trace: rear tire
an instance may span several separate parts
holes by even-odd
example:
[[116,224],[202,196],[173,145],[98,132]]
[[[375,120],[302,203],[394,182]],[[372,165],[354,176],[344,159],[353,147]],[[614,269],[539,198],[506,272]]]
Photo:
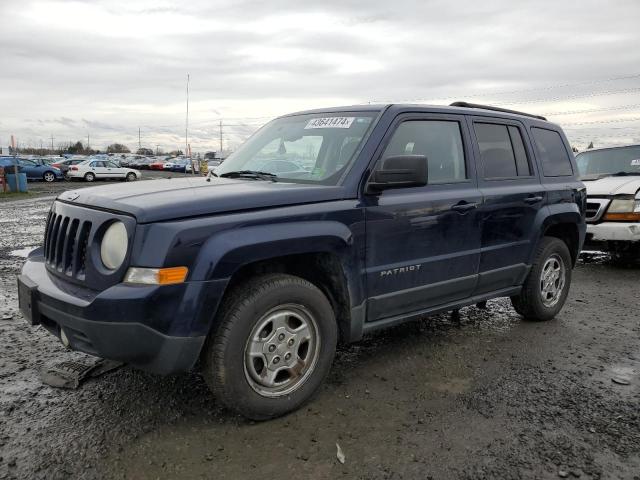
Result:
[[87,182],[92,182],[95,180],[95,176],[93,173],[89,172],[84,175],[84,180]]
[[126,175],[125,179],[127,182],[131,182],[136,180],[137,178],[136,174],[132,172],[130,172]]
[[562,308],[566,300],[570,288],[572,269],[572,261],[568,247],[562,240],[552,237],[543,237],[538,246],[531,269],[519,295],[510,297],[515,310],[527,320],[542,321],[553,319]]
[[229,408],[252,420],[265,420],[286,414],[300,407],[314,395],[329,372],[335,353],[337,338],[337,327],[334,312],[328,299],[316,286],[301,278],[282,274],[269,274],[254,279],[240,286],[230,293],[220,310],[219,324],[211,331],[203,352],[203,375],[215,397]]
[[43,174],[43,180],[48,183],[54,182],[56,179],[56,177],[54,173],[50,171],[48,171]]

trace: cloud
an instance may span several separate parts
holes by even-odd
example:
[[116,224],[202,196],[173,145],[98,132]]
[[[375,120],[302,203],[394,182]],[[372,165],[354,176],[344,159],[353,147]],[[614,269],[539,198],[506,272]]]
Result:
[[[168,149],[181,146],[184,130],[187,71],[191,74],[190,113],[195,145],[203,149],[218,148],[218,131],[214,128],[219,118],[248,117],[244,125],[233,119],[223,131],[226,143],[233,146],[259,125],[264,118],[304,108],[375,101],[435,101],[439,103],[462,99],[501,104],[538,113],[590,110],[586,113],[560,115],[551,119],[569,124],[620,118],[624,112],[640,116],[640,109],[602,111],[606,108],[640,104],[640,78],[617,78],[639,73],[640,57],[639,2],[626,0],[606,4],[597,0],[516,2],[496,0],[481,2],[453,2],[441,0],[326,0],[318,3],[287,0],[258,1],[162,0],[3,0],[0,4],[0,18],[6,19],[0,29],[1,62],[0,95],[4,122],[0,125],[0,144],[5,144],[10,134],[35,141],[52,136],[74,140],[91,135],[93,146],[128,139],[136,143],[138,127],[144,132],[143,143]],[[567,132],[574,144],[586,144],[592,136],[612,144],[636,138],[640,122],[568,125]]]

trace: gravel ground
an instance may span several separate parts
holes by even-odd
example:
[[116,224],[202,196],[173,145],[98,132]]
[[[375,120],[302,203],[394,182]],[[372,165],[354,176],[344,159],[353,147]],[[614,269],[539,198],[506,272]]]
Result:
[[[64,360],[88,358],[67,350],[43,330],[27,326],[18,310],[14,275],[20,270],[22,249],[40,244],[49,201],[46,197],[0,204],[0,474],[0,478],[229,478],[281,478],[442,479],[523,478],[640,479],[640,323],[638,317],[639,267],[615,268],[599,256],[584,257],[576,269],[569,302],[556,320],[544,323],[522,322],[505,299],[492,300],[485,311],[472,306],[461,311],[459,322],[445,314],[387,330],[339,350],[331,375],[314,402],[287,417],[264,423],[252,423],[229,413],[213,401],[198,373],[161,377],[124,368],[85,383],[79,390],[58,390],[42,384],[38,376],[39,367]],[[343,465],[336,459],[336,443],[347,457]],[[613,378],[630,382],[627,386],[612,382]]]

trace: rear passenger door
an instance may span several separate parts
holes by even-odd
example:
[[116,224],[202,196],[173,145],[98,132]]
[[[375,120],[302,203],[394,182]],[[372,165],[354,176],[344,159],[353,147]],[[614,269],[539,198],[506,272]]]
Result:
[[502,290],[520,284],[528,272],[527,264],[532,245],[537,239],[538,226],[534,223],[538,212],[545,202],[545,192],[541,183],[525,126],[516,120],[487,117],[471,117],[471,129],[475,139],[474,146],[478,163],[478,179],[484,202],[480,210],[481,234],[481,252],[478,282],[473,295]]
[[396,119],[377,153],[377,169],[387,157],[399,155],[426,155],[428,163],[429,185],[385,190],[377,194],[365,194],[366,210],[366,279],[368,294],[367,321],[375,321],[415,313],[469,297],[476,284],[480,251],[480,226],[478,212],[482,199],[477,187],[467,124],[462,115],[406,114]]

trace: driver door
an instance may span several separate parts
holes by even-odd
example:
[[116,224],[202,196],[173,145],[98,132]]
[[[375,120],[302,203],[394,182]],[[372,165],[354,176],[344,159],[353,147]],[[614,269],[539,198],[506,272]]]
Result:
[[124,178],[126,174],[126,169],[120,167],[113,162],[107,160],[106,165],[107,173],[106,175],[111,178]]
[[385,158],[397,155],[423,155],[427,157],[429,178],[427,186],[387,189],[375,195],[366,195],[366,279],[368,292],[367,321],[377,321],[417,313],[470,297],[477,281],[480,256],[480,225],[478,209],[482,202],[482,195],[478,189],[475,170],[469,140],[470,136],[464,116],[413,114],[399,117],[392,128],[393,132],[383,141],[384,149],[377,162],[377,169]]

